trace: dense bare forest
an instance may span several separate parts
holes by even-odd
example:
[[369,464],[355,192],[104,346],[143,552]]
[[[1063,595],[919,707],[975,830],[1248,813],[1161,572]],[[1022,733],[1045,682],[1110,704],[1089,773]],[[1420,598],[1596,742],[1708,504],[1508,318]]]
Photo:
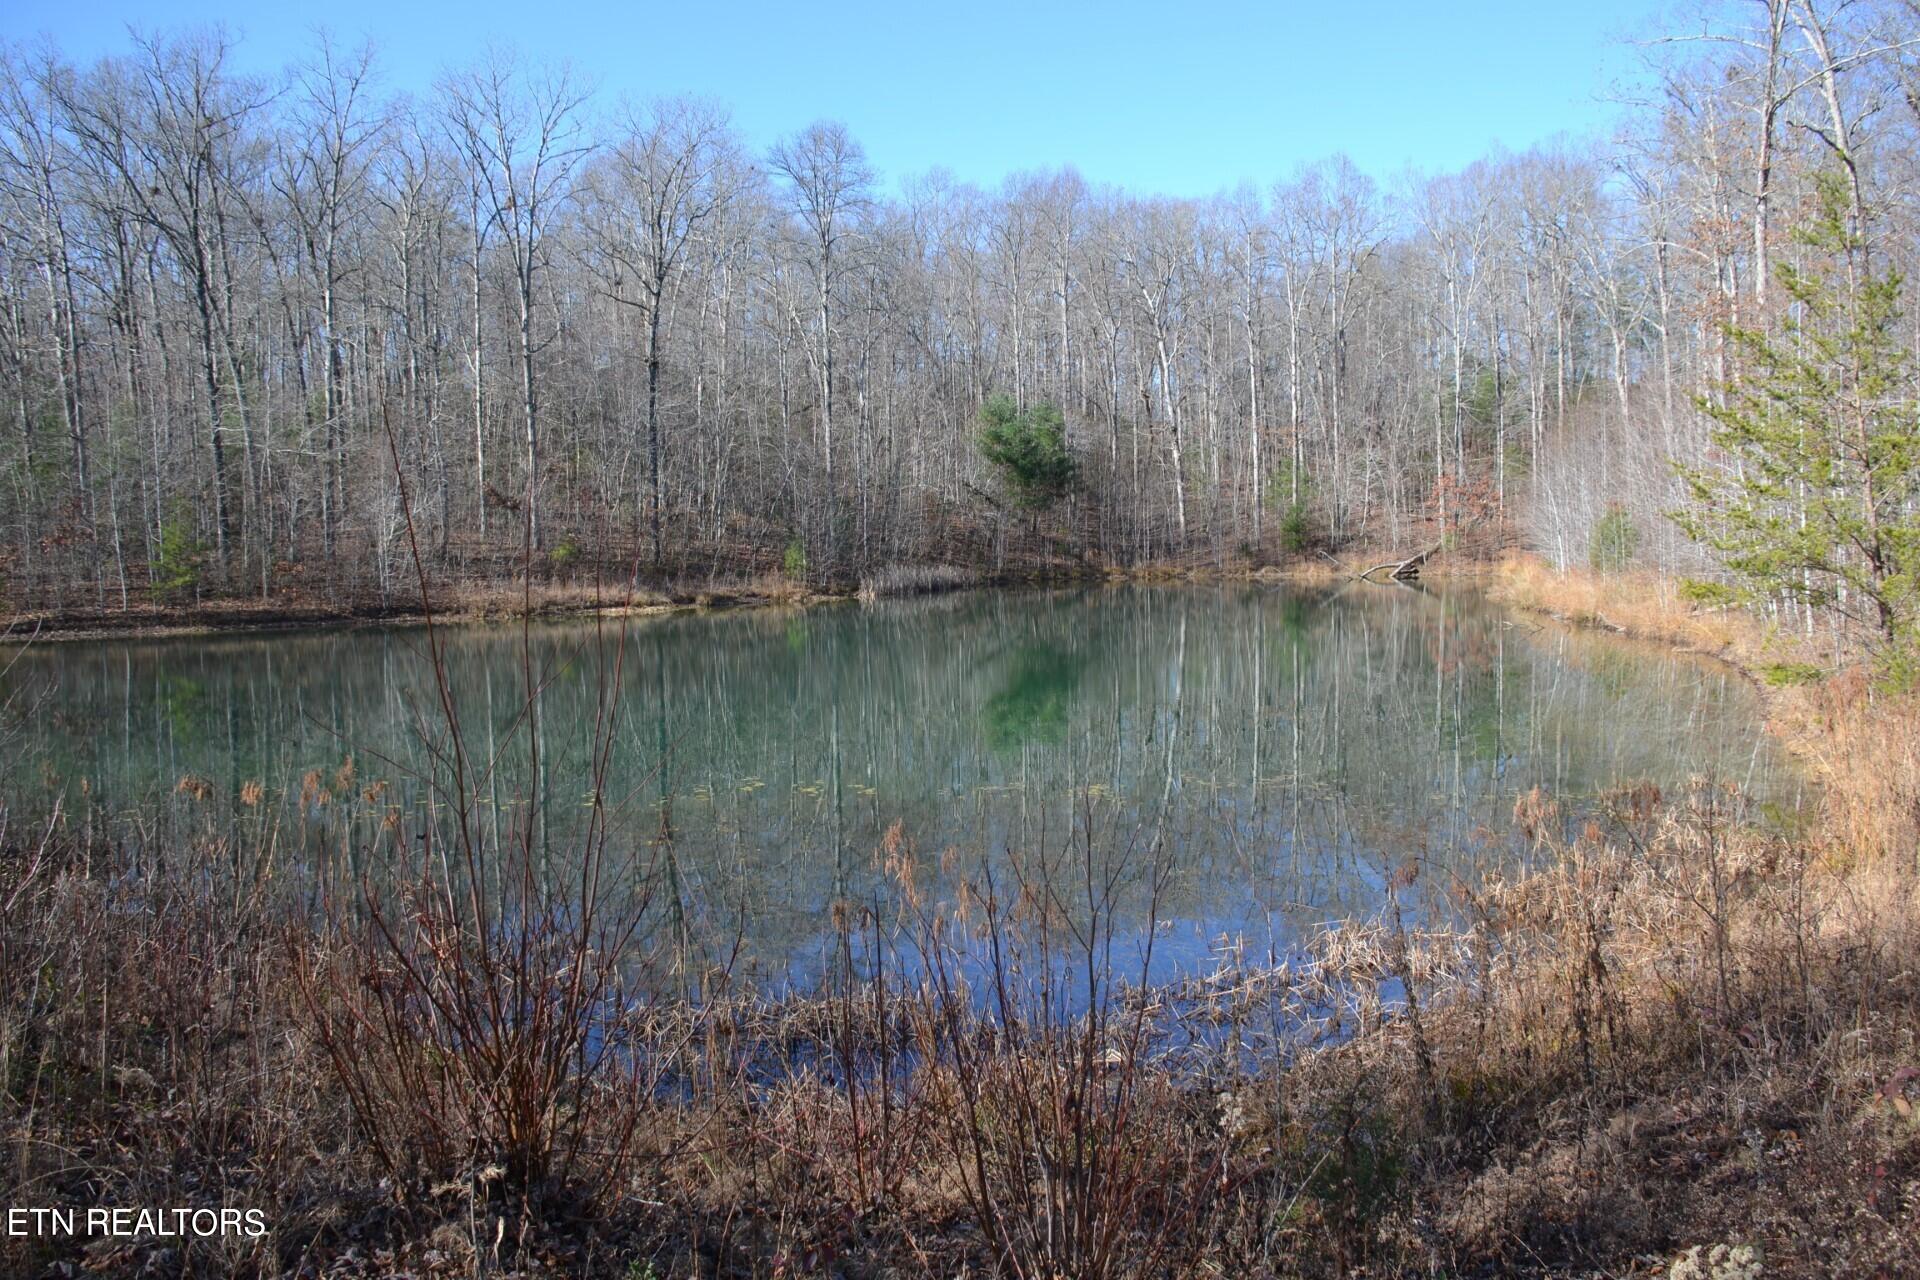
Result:
[[[1646,45],[1662,79],[1617,139],[1565,141],[1383,186],[1340,157],[1205,201],[1095,187],[1070,170],[1018,175],[989,191],[934,175],[883,182],[843,126],[816,122],[757,152],[714,103],[670,101],[616,108],[568,73],[496,55],[415,98],[383,91],[376,51],[318,40],[306,61],[271,79],[241,73],[241,52],[219,31],[135,38],[123,55],[80,68],[47,48],[7,49],[0,106],[0,394],[0,589],[14,608],[238,595],[360,599],[411,583],[403,515],[411,509],[425,556],[447,576],[707,576],[775,571],[825,584],[894,563],[1256,564],[1356,543],[1401,546],[1451,529],[1538,549],[1562,565],[1600,558],[1687,570],[1699,554],[1666,517],[1685,493],[1673,462],[1719,467],[1707,413],[1734,377],[1729,328],[1763,326],[1793,306],[1773,266],[1816,251],[1789,233],[1810,215],[1816,174],[1839,175],[1851,229],[1876,271],[1911,260],[1919,211],[1920,23],[1913,1],[1762,0],[1711,7],[1702,23]],[[1012,500],[976,447],[981,408],[994,395],[1063,412],[1077,482],[1043,512]]]

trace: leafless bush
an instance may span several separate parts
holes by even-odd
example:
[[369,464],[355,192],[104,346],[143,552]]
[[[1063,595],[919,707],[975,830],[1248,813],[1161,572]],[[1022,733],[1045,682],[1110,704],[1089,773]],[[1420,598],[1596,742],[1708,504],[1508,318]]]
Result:
[[950,918],[928,911],[912,881],[912,854],[896,828],[884,851],[910,913],[912,945],[924,977],[910,1018],[936,1145],[950,1163],[960,1195],[1008,1272],[1021,1277],[1133,1275],[1160,1264],[1186,1231],[1197,1194],[1218,1172],[1218,1157],[1182,1131],[1187,1100],[1171,1075],[1155,1069],[1150,1056],[1161,1029],[1151,1004],[1128,996],[1146,986],[1153,955],[1153,930],[1146,930],[1131,978],[1120,959],[1132,938],[1122,924],[1121,886],[1138,871],[1148,883],[1144,919],[1155,920],[1171,867],[1157,833],[1141,845],[1099,852],[1087,820],[1060,857],[1012,858],[1004,882],[987,869],[965,889],[962,913]]
[[[559,849],[548,843],[541,813],[539,703],[543,681],[523,632],[524,699],[513,735],[527,759],[530,782],[505,830],[482,822],[483,780],[502,760],[474,758],[463,729],[440,632],[432,618],[424,561],[416,544],[412,555],[428,617],[425,634],[433,679],[433,722],[423,715],[419,735],[432,764],[430,811],[394,825],[388,878],[363,877],[348,901],[335,902],[318,946],[295,936],[296,971],[314,1029],[369,1142],[386,1168],[415,1188],[453,1180],[534,1198],[563,1193],[598,1203],[624,1179],[639,1117],[651,1091],[657,1057],[626,1035],[648,917],[651,878],[642,856],[620,854],[612,842],[606,772],[618,726],[618,689],[626,651],[624,630],[598,671],[601,693],[592,743],[588,814],[577,840]],[[407,535],[415,536],[403,479],[401,489]]]

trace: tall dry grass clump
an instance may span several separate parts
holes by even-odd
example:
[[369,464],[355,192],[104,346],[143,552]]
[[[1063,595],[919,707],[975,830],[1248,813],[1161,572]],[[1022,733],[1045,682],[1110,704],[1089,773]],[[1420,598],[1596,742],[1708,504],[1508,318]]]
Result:
[[[1464,989],[1437,1035],[1462,1136],[1497,1139],[1495,1163],[1446,1175],[1425,1196],[1458,1244],[1520,1264],[1528,1250],[1606,1256],[1664,1239],[1699,1245],[1764,1236],[1782,1274],[1912,1263],[1911,1248],[1839,1228],[1865,1211],[1894,1228],[1902,1217],[1900,1168],[1920,1155],[1901,1108],[1920,1001],[1907,961],[1920,941],[1920,907],[1912,875],[1889,862],[1836,875],[1815,847],[1737,823],[1737,796],[1702,782],[1681,797],[1659,797],[1642,788],[1618,798],[1607,819],[1565,837],[1549,811],[1523,815],[1550,869],[1480,891],[1472,906],[1499,956],[1477,988]],[[1764,1214],[1824,1223],[1859,1254],[1849,1262],[1804,1243],[1797,1258],[1776,1233],[1757,1230]],[[1531,1147],[1512,1124],[1538,1125]]]
[[899,565],[882,568],[861,577],[858,594],[861,599],[870,601],[884,598],[931,594],[965,589],[978,583],[979,575],[970,570],[947,564]]
[[1860,671],[1849,671],[1815,685],[1780,692],[1781,722],[1789,744],[1812,766],[1823,787],[1825,821],[1819,835],[1830,858],[1845,866],[1882,860],[1920,873],[1920,693],[1890,694],[1879,689]]
[[443,618],[482,619],[514,619],[528,614],[557,616],[601,612],[611,612],[658,607],[669,602],[668,597],[654,591],[587,582],[577,583],[533,582],[522,585],[462,583],[453,584],[433,598],[423,600],[421,608]]
[[[218,845],[176,850],[171,860],[125,859],[111,846],[75,846],[57,821],[22,846],[0,831],[0,1161],[0,1196],[10,1206],[124,1206],[263,1211],[266,1232],[201,1238],[83,1240],[85,1268],[95,1274],[276,1274],[336,1221],[370,1171],[339,1138],[350,1126],[337,1092],[322,1086],[326,1069],[300,1028],[290,975],[260,894],[218,892],[233,850]],[[62,1274],[64,1242],[28,1236],[0,1238],[0,1274]]]

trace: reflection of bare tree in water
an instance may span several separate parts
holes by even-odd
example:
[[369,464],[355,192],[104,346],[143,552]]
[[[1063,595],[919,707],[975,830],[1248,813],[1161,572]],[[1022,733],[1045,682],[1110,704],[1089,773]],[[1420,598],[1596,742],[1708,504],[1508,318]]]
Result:
[[[1152,831],[1170,852],[1175,875],[1162,906],[1191,957],[1223,931],[1277,932],[1371,910],[1408,857],[1420,860],[1422,885],[1442,885],[1517,854],[1508,836],[1514,799],[1538,786],[1576,815],[1587,798],[1644,777],[1668,787],[1707,773],[1791,803],[1797,786],[1759,738],[1755,699],[1731,671],[1613,639],[1526,625],[1470,596],[1403,590],[1293,591],[1183,588],[972,596],[785,615],[678,617],[636,623],[623,696],[633,711],[608,767],[615,796],[645,785],[650,802],[626,806],[620,840],[660,849],[661,894],[684,944],[740,932],[767,967],[805,966],[832,903],[877,891],[870,852],[897,821],[921,849],[958,850],[957,862],[1041,848],[1090,822],[1095,841]],[[69,803],[111,815],[158,796],[165,823],[208,832],[237,819],[230,791],[255,779],[287,810],[282,826],[317,864],[369,842],[352,835],[422,801],[399,775],[377,805],[344,796],[323,810],[301,809],[290,780],[355,759],[408,758],[406,698],[425,678],[415,643],[405,631],[66,646],[25,656],[12,683],[50,689],[48,713],[23,729]],[[487,780],[486,821],[497,831],[510,819],[499,796],[538,795],[541,847],[562,850],[591,757],[592,692],[578,656],[602,641],[575,625],[531,629],[532,661],[545,676],[532,726],[536,750],[503,757]],[[448,630],[443,643],[454,699],[478,740],[510,739],[519,699],[495,689],[517,666],[498,631]],[[221,782],[204,802],[172,791],[187,773]]]

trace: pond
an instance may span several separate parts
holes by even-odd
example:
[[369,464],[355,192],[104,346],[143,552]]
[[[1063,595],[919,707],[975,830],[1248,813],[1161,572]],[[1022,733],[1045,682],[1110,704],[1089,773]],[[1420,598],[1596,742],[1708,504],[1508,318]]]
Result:
[[[1702,779],[1730,786],[1754,812],[1795,810],[1806,787],[1763,731],[1756,692],[1728,667],[1614,637],[1570,631],[1508,613],[1472,593],[1353,585],[1339,590],[1185,586],[986,593],[824,608],[440,628],[449,696],[467,754],[474,820],[499,840],[524,827],[544,866],[564,876],[590,813],[668,890],[676,922],[765,982],[804,978],[821,964],[835,902],[880,903],[893,890],[883,851],[914,850],[936,895],[1014,855],[1081,846],[1168,869],[1156,898],[1136,864],[1123,914],[1157,932],[1156,975],[1201,969],[1226,945],[1282,955],[1313,926],[1377,911],[1390,878],[1414,874],[1431,895],[1531,856],[1512,826],[1516,799],[1538,787],[1574,822],[1612,791],[1644,780],[1670,794]],[[5,681],[10,708],[3,784],[18,822],[59,800],[66,818],[135,850],[218,848],[237,874],[274,874],[311,884],[373,871],[415,825],[449,820],[428,798],[449,786],[451,743],[424,628],[418,627],[39,644],[22,652]]]

